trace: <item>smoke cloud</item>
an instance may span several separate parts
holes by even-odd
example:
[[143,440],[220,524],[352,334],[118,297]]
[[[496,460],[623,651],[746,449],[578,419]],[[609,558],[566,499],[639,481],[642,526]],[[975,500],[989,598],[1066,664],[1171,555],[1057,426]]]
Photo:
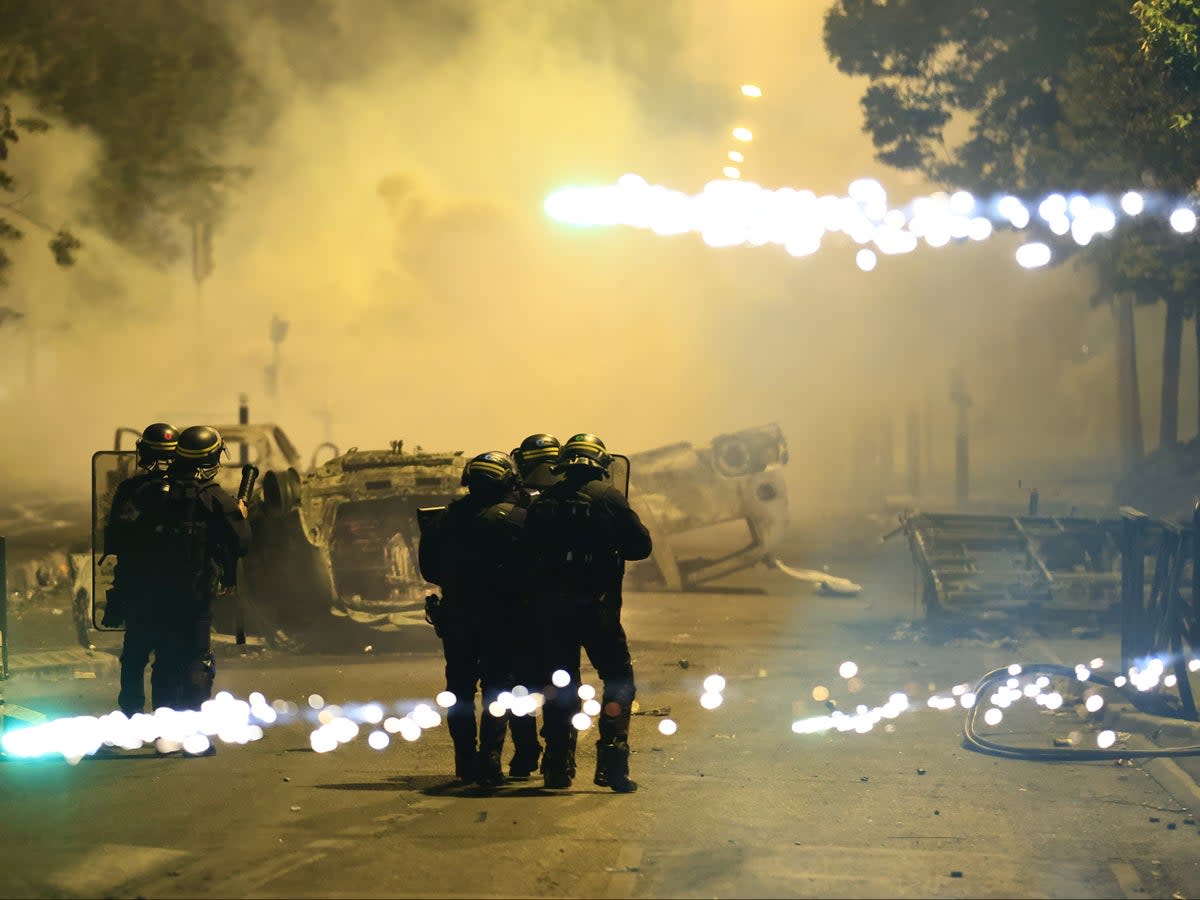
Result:
[[[643,232],[575,230],[546,221],[540,204],[552,190],[571,184],[610,183],[627,171],[690,192],[719,175],[735,124],[753,128],[744,175],[763,184],[841,194],[853,179],[873,174],[901,201],[934,188],[874,163],[857,102],[864,85],[837,73],[821,47],[822,4],[704,2],[659,6],[654,29],[635,29],[638,11],[514,2],[443,5],[335,3],[331,20],[268,22],[230,10],[230,23],[279,109],[267,126],[248,125],[230,160],[253,168],[213,241],[214,272],[197,288],[186,261],[161,270],[141,262],[89,229],[82,185],[104,149],[88,134],[57,126],[32,153],[15,154],[13,171],[29,192],[22,208],[56,226],[69,220],[86,244],[76,269],[56,270],[34,228],[18,248],[8,300],[27,317],[0,330],[3,415],[11,430],[3,471],[18,483],[86,491],[89,453],[111,446],[113,429],[163,419],[179,424],[235,422],[238,394],[249,394],[252,419],[280,423],[305,455],[326,437],[343,447],[383,447],[391,440],[471,453],[514,446],[527,433],[593,431],[624,453],[778,420],[791,441],[794,505],[834,501],[851,490],[856,439],[880,435],[889,416],[901,473],[907,412],[931,419],[932,461],[945,485],[952,466],[950,372],[961,368],[972,397],[973,442],[981,471],[1004,474],[1073,459],[1110,461],[1116,450],[1111,314],[1087,306],[1093,286],[1074,268],[1025,273],[1014,265],[1010,238],[886,259],[870,274],[855,269],[853,247],[833,241],[815,257],[796,261],[777,248],[712,250],[693,237],[657,238]],[[1155,427],[1154,326],[1160,312],[1139,317],[1147,434]],[[1183,432],[1196,424],[1185,379]],[[289,325],[277,347],[269,335],[275,316]],[[744,81],[763,86],[761,101],[740,96]],[[277,390],[271,391],[266,368],[278,361]]]

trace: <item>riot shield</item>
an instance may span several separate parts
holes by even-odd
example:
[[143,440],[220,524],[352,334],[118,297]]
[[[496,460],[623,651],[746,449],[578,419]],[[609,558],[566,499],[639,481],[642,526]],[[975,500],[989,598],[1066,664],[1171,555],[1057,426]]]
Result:
[[612,462],[609,467],[609,472],[613,485],[623,492],[624,496],[628,499],[629,489],[630,471],[631,467],[629,457],[622,454],[610,454]]
[[91,532],[91,588],[90,592],[92,626],[99,630],[111,631],[124,629],[105,628],[101,624],[107,599],[107,590],[113,586],[113,574],[117,560],[115,556],[103,557],[104,534],[116,488],[122,481],[137,473],[135,450],[123,451],[98,451],[92,455]]

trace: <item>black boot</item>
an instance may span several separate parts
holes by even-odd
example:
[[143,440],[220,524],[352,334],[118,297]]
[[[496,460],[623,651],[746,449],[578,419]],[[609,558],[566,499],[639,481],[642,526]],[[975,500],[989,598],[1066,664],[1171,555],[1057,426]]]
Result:
[[566,754],[560,749],[557,753],[548,748],[543,756],[541,768],[544,780],[544,787],[550,789],[564,789],[572,786],[572,776],[568,771]]
[[607,786],[616,793],[631,793],[638,789],[638,784],[630,779],[628,762],[630,750],[627,741],[618,737],[608,742],[597,742],[597,766],[594,783],[601,786]]
[[608,785],[605,750],[611,744],[603,740],[596,741],[596,763],[593,783],[598,786],[607,787]]
[[470,783],[476,781],[478,773],[478,756],[474,748],[461,750],[456,748],[455,753],[455,768],[456,778],[460,781]]
[[538,769],[541,753],[540,745],[535,745],[531,748],[521,748],[515,751],[511,759],[509,767],[509,777],[515,780],[527,780],[534,771]]
[[480,753],[476,782],[481,788],[494,788],[504,784],[504,779],[500,752]]

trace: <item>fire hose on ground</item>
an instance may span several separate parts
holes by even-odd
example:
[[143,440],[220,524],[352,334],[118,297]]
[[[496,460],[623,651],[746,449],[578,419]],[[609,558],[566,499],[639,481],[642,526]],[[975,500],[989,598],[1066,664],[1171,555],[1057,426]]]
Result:
[[[967,748],[981,753],[1011,759],[1076,762],[1085,761],[1108,761],[1122,759],[1174,758],[1200,755],[1200,745],[1144,750],[1064,747],[1044,748],[1011,746],[980,736],[975,726],[980,713],[981,702],[977,702],[966,711],[963,744]],[[981,699],[989,695],[998,683],[1005,683],[1012,675],[1006,666],[987,673],[975,684],[974,695]],[[1076,670],[1067,666],[1052,664],[1034,664],[1021,667],[1021,674],[1055,676],[1079,680]],[[1108,677],[1092,672],[1087,680],[1125,694],[1124,689]]]

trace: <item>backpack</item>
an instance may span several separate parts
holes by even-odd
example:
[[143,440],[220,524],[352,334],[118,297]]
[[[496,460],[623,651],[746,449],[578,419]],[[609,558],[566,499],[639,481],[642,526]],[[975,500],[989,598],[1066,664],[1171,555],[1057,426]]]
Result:
[[144,563],[158,571],[184,578],[192,577],[203,571],[207,559],[208,527],[206,511],[202,498],[205,486],[192,481],[168,479],[160,483],[147,485],[136,493],[134,500],[138,513],[131,526],[130,535],[134,555]]
[[570,591],[597,589],[611,571],[616,559],[616,550],[609,538],[609,523],[597,515],[590,496],[581,491],[569,491],[557,486],[540,493],[529,506],[525,527],[529,556],[536,575],[548,579],[554,587]]

